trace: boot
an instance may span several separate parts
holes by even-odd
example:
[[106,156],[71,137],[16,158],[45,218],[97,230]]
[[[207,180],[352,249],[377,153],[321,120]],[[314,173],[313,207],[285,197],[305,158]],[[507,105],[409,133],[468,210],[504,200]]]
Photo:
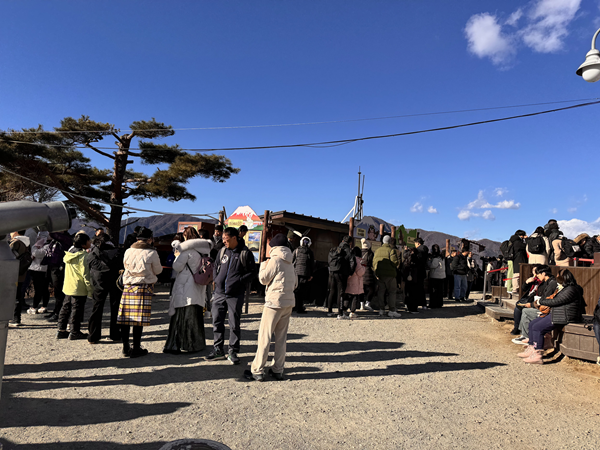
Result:
[[543,361],[542,356],[543,350],[534,350],[531,355],[523,360],[525,363],[532,364],[543,364]]
[[552,337],[550,333],[547,333],[544,337],[544,342],[543,349],[545,350],[552,349],[554,348],[554,344],[552,340]]
[[528,345],[523,352],[518,354],[517,356],[522,358],[526,358],[530,356],[535,350],[534,346],[532,345]]

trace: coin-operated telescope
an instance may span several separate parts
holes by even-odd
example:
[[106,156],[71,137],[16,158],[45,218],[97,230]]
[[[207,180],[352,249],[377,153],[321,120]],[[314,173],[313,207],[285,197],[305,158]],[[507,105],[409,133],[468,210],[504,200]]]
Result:
[[12,317],[15,307],[19,268],[19,262],[10,249],[9,244],[4,238],[8,233],[29,228],[36,228],[51,232],[67,230],[71,227],[71,222],[75,215],[74,209],[70,209],[62,202],[39,203],[26,201],[0,203],[0,291],[2,295],[0,299],[0,392],[3,373],[8,330],[8,322]]

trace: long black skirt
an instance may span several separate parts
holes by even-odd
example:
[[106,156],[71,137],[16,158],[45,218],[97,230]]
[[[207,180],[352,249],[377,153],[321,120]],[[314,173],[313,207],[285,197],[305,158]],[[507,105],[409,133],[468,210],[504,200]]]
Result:
[[203,309],[200,305],[191,305],[184,307],[175,309],[175,314],[171,317],[168,335],[164,350],[168,352],[176,352],[182,350],[189,352],[197,352],[206,349]]

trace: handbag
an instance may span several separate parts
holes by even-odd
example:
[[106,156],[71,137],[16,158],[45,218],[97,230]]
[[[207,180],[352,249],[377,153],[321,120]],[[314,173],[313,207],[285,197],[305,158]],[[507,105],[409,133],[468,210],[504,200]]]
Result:
[[186,266],[193,276],[195,284],[207,286],[213,282],[213,273],[214,263],[212,259],[208,256],[203,255],[198,252],[201,257],[198,272],[194,273],[186,261]]
[[124,270],[120,270],[119,273],[119,275],[116,281],[116,286],[122,291],[124,291],[124,285],[123,280]]

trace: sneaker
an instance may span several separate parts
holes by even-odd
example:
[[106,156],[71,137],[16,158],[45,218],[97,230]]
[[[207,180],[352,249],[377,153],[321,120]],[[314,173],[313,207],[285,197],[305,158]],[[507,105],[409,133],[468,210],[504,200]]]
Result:
[[337,315],[337,319],[340,320],[344,320],[349,319],[349,316],[345,315],[347,314],[343,314],[341,315]]
[[385,315],[385,311],[382,309],[380,310],[379,311],[379,316],[383,317]]
[[60,331],[60,330],[57,332],[56,339],[66,339],[68,338],[70,333],[67,331]]
[[52,311],[53,312],[47,312],[44,316],[44,318],[48,319],[49,318],[53,316],[54,315],[56,314]]
[[37,310],[35,308],[31,307],[27,310],[27,314],[31,314],[33,315],[37,314]]
[[83,333],[80,331],[76,331],[78,332],[71,332],[68,337],[69,340],[73,340],[86,339],[88,338],[88,334],[87,333]]
[[395,311],[389,311],[388,316],[392,318],[400,318],[401,316],[401,314]]
[[227,358],[230,362],[231,364],[235,365],[239,365],[241,361],[237,354],[238,353],[234,351],[230,351],[227,356]]
[[43,314],[47,313],[47,309],[46,308],[42,306],[43,307],[40,307],[37,311],[38,314]]
[[527,342],[523,342],[527,339],[523,336],[519,336],[519,337],[512,339],[512,343],[519,345],[528,345],[528,343]]
[[130,357],[132,349],[131,347],[126,347],[128,348],[123,348],[122,353],[123,357]]
[[52,314],[51,316],[46,319],[49,322],[58,322],[58,316],[56,314]]
[[149,354],[148,350],[140,347],[140,348],[137,349],[133,348],[130,352],[129,357],[131,358],[135,358],[145,356]]
[[350,313],[348,317],[350,319],[355,319],[359,316],[355,313]]
[[10,320],[8,325],[9,325],[10,328],[14,328],[21,327],[22,325],[21,321],[14,320]]
[[283,373],[277,373],[275,372],[271,369],[269,369],[268,373],[270,377],[271,377],[278,381],[282,381],[285,379],[283,375]]
[[419,314],[419,311],[412,311],[406,310],[405,312],[409,314]]
[[337,314],[333,312],[328,312],[327,315],[328,317],[332,317],[337,316]]
[[600,365],[600,355],[597,359],[597,365]]
[[535,347],[532,345],[528,345],[524,351],[516,355],[519,357],[523,358],[527,358],[532,355],[535,351]]
[[520,330],[517,328],[513,328],[510,332],[511,335],[518,335],[520,334]]
[[256,381],[263,382],[264,380],[264,375],[262,374],[254,374],[249,370],[245,370],[243,374],[244,379],[248,380],[249,381]]
[[222,349],[214,349],[206,356],[206,360],[222,360],[226,359],[226,357]]
[[366,302],[364,307],[365,307],[366,310],[370,311],[374,311],[374,310],[370,304],[370,302]]

